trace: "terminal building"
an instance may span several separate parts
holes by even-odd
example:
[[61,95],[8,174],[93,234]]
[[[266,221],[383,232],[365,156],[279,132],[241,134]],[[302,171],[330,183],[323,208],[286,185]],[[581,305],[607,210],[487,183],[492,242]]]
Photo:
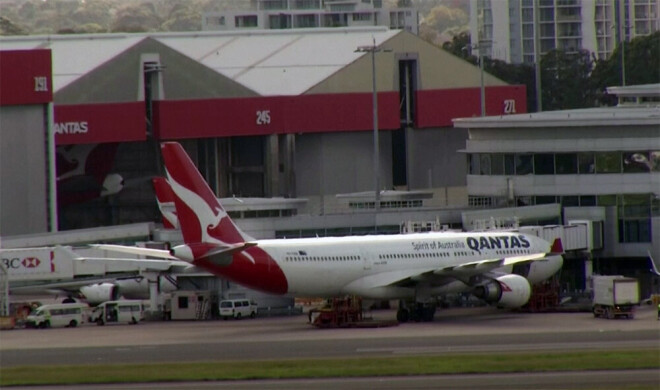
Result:
[[[660,259],[660,84],[608,88],[608,93],[619,97],[617,107],[609,107],[475,118],[462,118],[454,120],[455,127],[469,130],[469,138],[463,151],[468,157],[467,189],[469,206],[486,209],[508,207],[537,206],[541,211],[533,217],[539,224],[567,224],[572,220],[588,220],[594,225],[594,246],[585,260],[593,261],[594,273],[604,274],[637,272],[639,277],[649,269],[649,257]],[[558,205],[561,207],[542,207],[545,205]]]

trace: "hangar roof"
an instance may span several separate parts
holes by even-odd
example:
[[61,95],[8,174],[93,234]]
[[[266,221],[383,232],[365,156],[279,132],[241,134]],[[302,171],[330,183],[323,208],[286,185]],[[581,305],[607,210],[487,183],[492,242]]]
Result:
[[56,92],[143,40],[151,38],[264,96],[301,94],[367,53],[355,51],[360,46],[379,45],[401,32],[401,30],[390,30],[385,27],[370,27],[366,28],[345,28],[278,30],[266,30],[215,32],[113,34],[65,35],[11,37],[0,37],[0,50],[11,50],[47,48],[52,49],[53,67],[53,87]]

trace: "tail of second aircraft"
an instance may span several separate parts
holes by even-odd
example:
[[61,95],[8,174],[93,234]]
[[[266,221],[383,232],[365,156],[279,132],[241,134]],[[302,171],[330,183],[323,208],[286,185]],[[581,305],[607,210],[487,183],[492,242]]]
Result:
[[153,177],[152,182],[156,198],[157,204],[163,218],[163,227],[166,229],[177,229],[179,226],[178,219],[174,207],[174,200],[175,196],[165,178],[161,177]]
[[240,230],[229,217],[181,145],[175,142],[166,142],[161,145],[162,155],[164,160],[170,186],[173,192],[177,215],[185,243],[189,245],[210,245],[224,247],[236,247],[252,239]]

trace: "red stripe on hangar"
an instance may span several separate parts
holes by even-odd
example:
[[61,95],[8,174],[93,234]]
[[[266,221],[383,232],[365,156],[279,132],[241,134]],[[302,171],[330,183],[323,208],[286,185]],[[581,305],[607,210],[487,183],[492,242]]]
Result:
[[[452,119],[466,117],[480,116],[480,88],[469,88],[434,90],[421,90],[416,93],[417,105],[416,127],[420,128],[452,126]],[[527,113],[526,98],[526,88],[523,84],[513,86],[494,86],[485,88],[486,116]],[[469,104],[469,102],[476,102],[476,104]]]
[[0,106],[11,105],[44,104],[53,101],[52,88],[51,51],[47,49],[39,49],[35,50],[0,50]]
[[144,102],[128,102],[124,103],[91,104],[73,105],[56,105],[54,111],[54,129],[56,145],[141,141],[146,140],[146,133],[145,106]]
[[[160,139],[177,139],[251,135],[265,135],[283,133],[300,133],[342,131],[361,131],[373,129],[371,93],[352,93],[348,94],[333,94],[247,98],[168,101],[154,101],[154,126]],[[398,129],[399,122],[398,92],[380,92],[379,96],[379,128],[385,130]]]

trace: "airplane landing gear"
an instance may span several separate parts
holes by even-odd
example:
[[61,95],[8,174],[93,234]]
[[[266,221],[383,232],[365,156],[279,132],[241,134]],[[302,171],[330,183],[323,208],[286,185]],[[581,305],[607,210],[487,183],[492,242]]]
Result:
[[408,308],[402,300],[400,303],[400,307],[397,312],[397,319],[400,323],[404,323],[410,320],[417,322],[429,322],[433,321],[436,309],[436,303],[426,303],[418,302],[411,304],[412,308]]

